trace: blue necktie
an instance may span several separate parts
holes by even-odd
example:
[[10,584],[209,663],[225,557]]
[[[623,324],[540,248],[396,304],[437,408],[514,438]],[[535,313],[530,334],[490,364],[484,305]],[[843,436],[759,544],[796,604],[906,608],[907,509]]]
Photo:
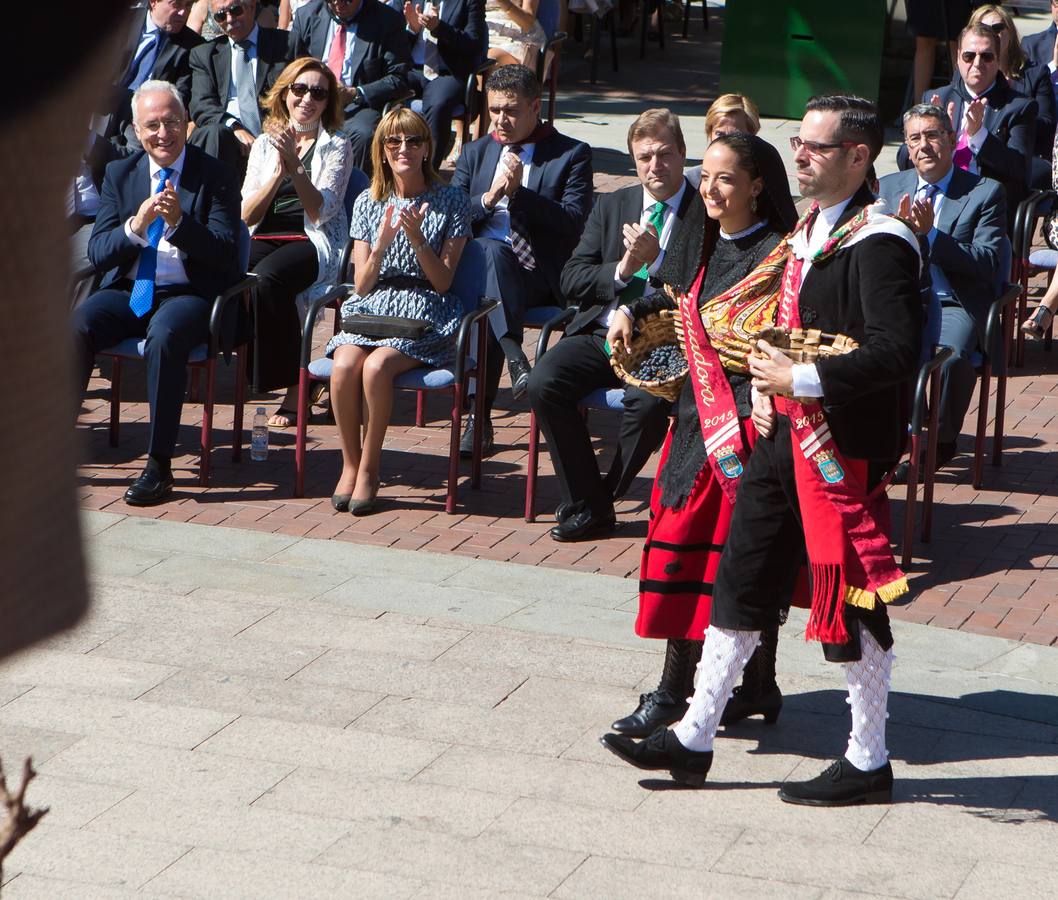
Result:
[[157,30],[149,34],[131,63],[125,79],[125,87],[133,91],[139,88],[149,77],[161,46],[161,33]]
[[[140,319],[152,309],[155,286],[155,277],[157,265],[157,249],[165,228],[165,221],[160,215],[148,227],[148,246],[142,249],[137,268],[135,282],[130,295],[129,303],[131,311]],[[163,168],[159,170],[158,185],[154,193],[160,193],[172,173],[171,169]]]

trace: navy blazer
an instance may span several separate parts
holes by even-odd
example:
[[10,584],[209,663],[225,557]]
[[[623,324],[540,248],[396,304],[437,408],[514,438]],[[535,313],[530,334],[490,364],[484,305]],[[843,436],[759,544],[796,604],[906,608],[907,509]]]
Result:
[[[223,35],[194,49],[189,57],[192,74],[192,87],[190,107],[190,116],[197,126],[204,126],[224,121],[231,79],[231,45],[228,37]],[[290,60],[288,33],[278,29],[259,27],[256,51],[256,88],[259,99],[270,88]],[[261,120],[265,119],[266,111],[261,109]]]
[[[363,0],[356,18],[357,32],[353,52],[353,82],[348,87],[360,87],[369,106],[380,111],[388,101],[404,96],[407,89],[407,74],[412,66],[404,15],[376,0]],[[323,0],[313,0],[297,10],[289,35],[291,59],[307,55],[326,61],[329,51],[327,36],[331,21],[330,14]],[[364,104],[354,101],[345,108],[350,114]]]
[[[955,168],[935,224],[937,233],[927,262],[942,269],[952,289],[954,297],[975,320],[979,337],[983,342],[989,307],[994,299],[1006,222],[1006,200],[1004,187],[996,181]],[[905,194],[914,197],[918,182],[918,173],[912,169],[884,176],[879,182],[879,196],[886,201],[894,213]]]
[[[557,302],[561,303],[560,274],[563,266],[577,245],[592,207],[593,178],[591,148],[584,142],[554,132],[535,144],[526,186],[518,190],[510,202],[509,209],[526,223],[534,257]],[[482,196],[491,186],[503,147],[489,135],[463,146],[451,184],[464,190],[470,195],[471,222],[475,236],[479,237],[492,213],[482,207]]]
[[[992,90],[988,92],[983,125],[988,134],[977,157],[977,164],[982,175],[1000,182],[1006,190],[1008,228],[1012,223],[1014,212],[1027,191],[1029,168],[1035,142],[1036,104],[1034,100],[1019,96],[1011,89],[1005,77],[1000,73]],[[940,95],[940,107],[945,110],[949,101],[954,103],[953,127],[958,128],[965,104],[971,101],[961,77],[957,76],[951,84],[936,91],[929,90],[923,95],[922,102],[928,103],[934,93]],[[910,169],[911,165],[906,145],[901,145],[896,156],[900,170]]]
[[1030,99],[1034,99],[1037,105],[1037,114],[1035,136],[1034,155],[1049,161],[1052,153],[1056,127],[1056,104],[1049,69],[1045,66],[1026,66],[1019,77],[1008,79],[1008,83],[1013,91],[1020,96]]
[[[485,57],[488,47],[488,35],[485,20],[485,0],[443,0],[438,28],[434,33],[442,63],[453,76],[465,80]],[[409,48],[414,45],[418,35],[409,31]]]
[[[214,298],[241,278],[237,258],[237,237],[240,226],[240,194],[234,170],[189,144],[177,192],[184,217],[168,241],[186,254],[184,265],[192,292],[207,299]],[[105,272],[100,287],[108,287],[124,278],[133,279],[141,248],[125,235],[124,223],[135,214],[151,190],[148,155],[142,152],[114,161],[106,167],[97,217],[88,246],[88,256],[97,272]]]
[[[571,336],[595,327],[595,320],[616,298],[614,279],[618,265],[624,253],[623,225],[640,222],[643,206],[643,187],[637,183],[614,192],[601,195],[590,216],[580,243],[563,269],[561,277],[562,292],[569,304],[578,306],[580,310],[564,331]],[[686,187],[670,233],[668,248],[672,248],[684,219],[695,203],[702,204],[700,196],[685,180]]]
[[1058,38],[1058,27],[1052,22],[1049,27],[1041,32],[1024,37],[1021,41],[1022,49],[1029,61],[1029,65],[1045,67],[1052,61],[1055,43]]

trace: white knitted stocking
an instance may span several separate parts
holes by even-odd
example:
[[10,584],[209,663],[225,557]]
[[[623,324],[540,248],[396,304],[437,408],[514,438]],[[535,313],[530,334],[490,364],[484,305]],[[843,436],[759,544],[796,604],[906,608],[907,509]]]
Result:
[[862,656],[859,661],[844,664],[849,693],[847,701],[851,707],[852,729],[845,758],[861,771],[873,771],[885,765],[888,759],[885,737],[886,722],[888,718],[887,707],[893,656],[892,650],[884,651],[862,623],[856,623],[861,631]]
[[723,711],[737,681],[759,641],[760,631],[736,631],[712,626],[707,629],[696,687],[687,712],[673,730],[680,742],[688,749],[701,752],[713,750],[713,742]]

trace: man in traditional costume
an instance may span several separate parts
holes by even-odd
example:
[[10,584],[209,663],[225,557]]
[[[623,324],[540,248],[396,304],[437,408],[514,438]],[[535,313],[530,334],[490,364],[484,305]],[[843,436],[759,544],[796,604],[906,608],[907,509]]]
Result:
[[844,664],[852,713],[852,730],[846,754],[814,779],[782,786],[779,797],[788,802],[827,806],[891,800],[893,777],[884,740],[893,640],[884,604],[907,592],[906,578],[895,565],[888,537],[888,507],[881,480],[900,454],[907,436],[902,397],[919,361],[922,328],[917,237],[903,222],[884,214],[864,180],[883,143],[883,128],[874,104],[856,97],[826,96],[810,100],[798,137],[791,139],[802,195],[813,200],[790,237],[777,323],[795,344],[832,346],[814,361],[798,363],[766,341],[759,342],[760,356],[749,359],[755,392],[773,398],[778,415],[774,436],[756,443],[740,483],[728,539],[717,573],[698,684],[686,715],[670,730],[661,728],[642,742],[611,733],[601,739],[608,750],[641,769],[666,769],[681,783],[701,786],[711,765],[713,740],[727,700],[762,631],[774,627],[806,546],[812,583],[811,611],[806,636],[822,642],[826,659]]

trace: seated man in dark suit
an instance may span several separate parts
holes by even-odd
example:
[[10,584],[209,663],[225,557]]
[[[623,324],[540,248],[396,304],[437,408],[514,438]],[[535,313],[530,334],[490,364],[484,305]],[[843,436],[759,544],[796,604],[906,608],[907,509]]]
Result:
[[643,112],[629,128],[628,145],[641,183],[600,197],[589,218],[581,242],[562,271],[561,288],[569,303],[580,309],[565,331],[565,337],[547,352],[532,371],[528,386],[530,402],[545,436],[564,498],[556,512],[557,525],[550,533],[558,541],[579,540],[610,531],[615,525],[613,501],[622,495],[665,435],[671,403],[637,388],[626,387],[618,447],[605,480],[601,475],[587,427],[578,409],[579,400],[594,390],[621,386],[611,367],[605,341],[608,328],[619,305],[652,294],[658,287],[651,281],[691,204],[695,192],[683,175],[686,147],[678,118],[665,108]]
[[[977,381],[970,358],[983,341],[989,306],[994,299],[1006,218],[1005,190],[997,181],[963,171],[952,163],[957,139],[944,109],[921,103],[904,114],[905,143],[914,169],[881,178],[879,196],[887,201],[891,211],[910,219],[929,247],[931,299],[927,322],[927,352],[931,354],[934,343],[953,348],[954,354],[941,368],[941,402],[939,414],[937,466],[943,466],[956,455],[958,436]],[[897,471],[899,481],[906,481],[907,463]]]
[[257,0],[209,0],[210,12],[225,34],[197,48],[192,52],[190,62],[193,74],[190,115],[196,126],[190,138],[190,143],[203,148],[209,154],[228,163],[241,175],[245,173],[246,161],[255,137],[260,135],[265,114],[260,105],[260,98],[272,85],[288,61],[288,34],[283,31],[256,25]]
[[108,164],[88,255],[98,271],[105,272],[100,289],[72,311],[72,321],[82,392],[87,386],[97,352],[130,337],[144,337],[148,395],[151,411],[149,457],[144,471],[126,491],[125,501],[135,506],[162,502],[172,490],[171,460],[177,435],[186,383],[186,364],[192,348],[208,340],[212,299],[239,279],[237,258],[240,200],[233,170],[194,147],[185,147],[187,120],[181,96],[171,83],[147,80],[133,96],[134,126],[146,151]]
[[484,16],[485,0],[441,0],[436,4],[427,0],[425,7],[405,0],[403,10],[410,39],[412,66],[408,81],[422,102],[422,113],[431,131],[434,149],[434,165],[439,168],[444,159],[449,143],[453,111],[463,105],[466,79],[486,55],[488,39]]
[[134,91],[147,80],[164,80],[175,84],[186,107],[191,97],[191,82],[190,51],[203,42],[203,38],[185,25],[194,0],[149,0],[137,6],[131,19],[131,26],[112,95],[111,107],[103,112],[109,121],[96,129],[103,137],[111,137],[120,148],[136,153],[141,149],[132,126],[131,99]]
[[[485,250],[487,265],[487,296],[501,299],[502,307],[491,320],[493,333],[500,341],[490,349],[484,387],[487,413],[496,397],[503,360],[507,359],[515,399],[524,396],[528,386],[529,364],[522,350],[523,324],[526,309],[561,302],[560,270],[576,246],[591,208],[593,183],[590,147],[539,122],[541,86],[534,73],[522,65],[507,65],[493,70],[485,85],[487,103],[494,132],[464,147],[451,183],[467,191],[471,199],[471,219],[475,239]],[[460,450],[469,457],[477,424],[470,417]],[[485,421],[482,446],[489,451],[493,443],[491,422]]]
[[[962,31],[958,45],[958,75],[949,86],[923,96],[921,102],[938,106],[946,110],[955,129],[956,139],[953,161],[956,167],[1000,182],[1006,190],[1008,230],[1012,224],[1017,205],[1026,195],[1035,138],[1036,102],[1014,93],[999,69],[999,41],[993,30],[983,26],[969,26]],[[907,146],[903,145],[898,152],[898,165],[905,170],[911,167]]]
[[403,16],[378,0],[313,0],[296,11],[290,34],[290,57],[294,58],[308,55],[324,61],[347,90],[345,132],[352,143],[353,165],[367,172],[371,171],[370,149],[372,137],[386,102],[406,96],[411,65],[409,45]]
[[1058,43],[1058,0],[1050,0],[1050,11],[1052,20],[1048,28],[1040,32],[1024,37],[1021,42],[1023,51],[1028,60],[1028,65],[1034,66],[1041,65],[1048,66],[1053,73],[1058,66],[1054,64],[1056,43]]

